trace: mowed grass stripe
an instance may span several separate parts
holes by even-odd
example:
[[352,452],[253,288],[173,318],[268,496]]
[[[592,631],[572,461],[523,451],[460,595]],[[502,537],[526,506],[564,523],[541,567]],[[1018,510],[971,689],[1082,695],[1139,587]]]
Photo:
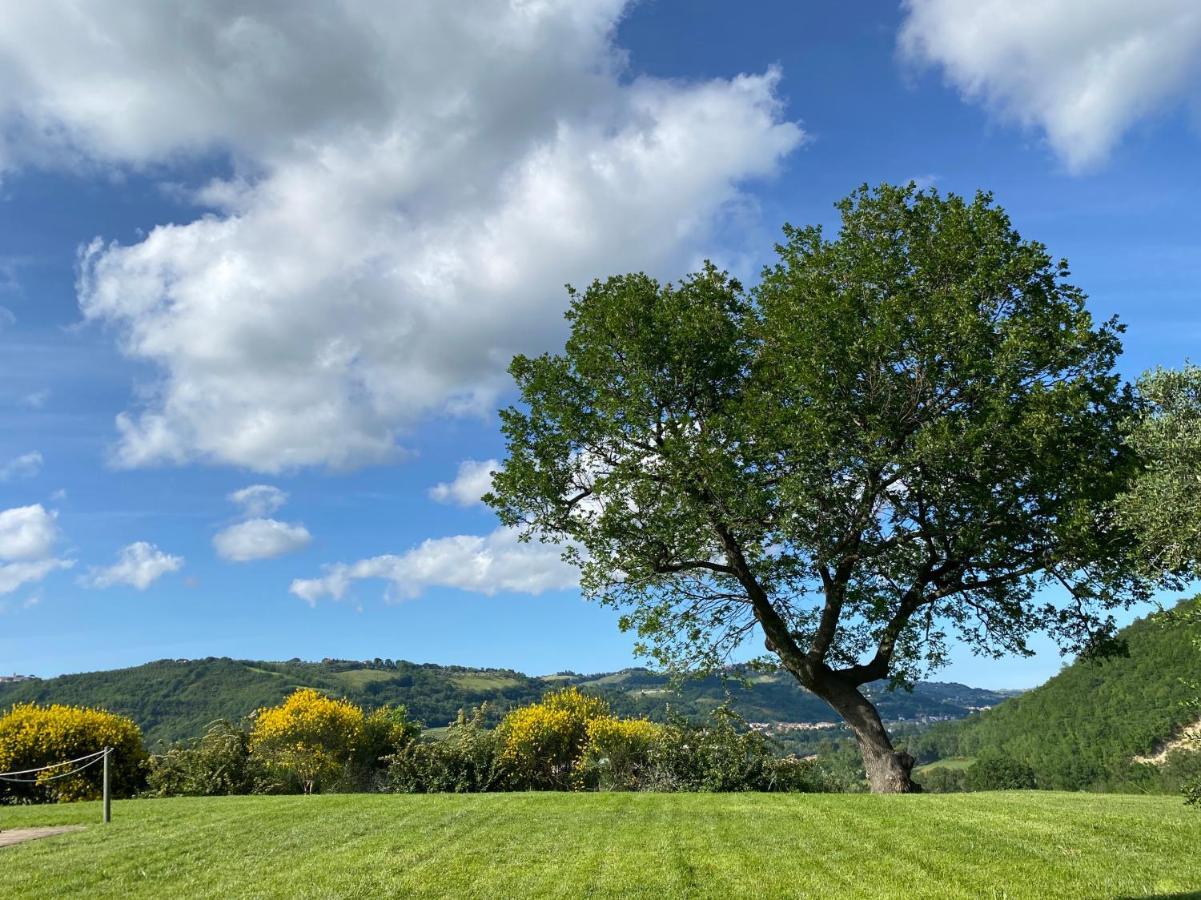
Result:
[[307,797],[244,797],[125,801],[114,804],[114,823],[100,827],[97,804],[0,808],[0,827],[83,823],[87,830],[0,850],[1,897],[497,897],[968,897],[1142,897],[1201,890],[1201,815],[1172,797],[1133,797],[1032,792],[904,797],[805,795],[500,794],[469,796],[338,795]]

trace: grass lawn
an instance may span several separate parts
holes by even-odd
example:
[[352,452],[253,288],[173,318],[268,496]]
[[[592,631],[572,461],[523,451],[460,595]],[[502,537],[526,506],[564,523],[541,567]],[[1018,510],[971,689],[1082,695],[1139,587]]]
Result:
[[0,809],[0,828],[84,822],[86,830],[0,849],[0,897],[223,897],[653,897],[660,900],[683,896],[742,897],[1132,897],[1185,895],[1201,889],[1201,812],[1183,806],[1178,798],[1028,792],[921,796],[809,795],[498,794],[469,796],[337,795],[306,797],[243,797],[115,802],[112,825],[101,826],[97,803]]

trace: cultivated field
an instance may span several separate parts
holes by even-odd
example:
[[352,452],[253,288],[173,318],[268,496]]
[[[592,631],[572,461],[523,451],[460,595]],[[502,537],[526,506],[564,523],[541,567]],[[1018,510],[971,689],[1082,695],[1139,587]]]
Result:
[[1187,895],[1201,887],[1201,815],[1172,797],[1031,793],[930,796],[808,795],[495,794],[467,796],[347,795],[146,800],[115,803],[113,824],[99,826],[97,804],[0,808],[0,827],[85,823],[86,830],[0,849],[0,897],[360,897],[405,896],[502,897],[841,897],[1131,897]]

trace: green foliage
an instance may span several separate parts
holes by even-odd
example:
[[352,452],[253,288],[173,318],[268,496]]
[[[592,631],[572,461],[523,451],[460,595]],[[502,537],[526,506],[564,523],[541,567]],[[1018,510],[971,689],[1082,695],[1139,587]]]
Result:
[[662,727],[636,787],[641,790],[664,791],[736,792],[747,791],[813,791],[826,789],[816,765],[811,760],[800,760],[794,756],[776,757],[767,740],[759,733],[748,729],[726,707],[715,710],[709,722],[702,726],[676,721]]
[[924,769],[916,775],[925,792],[932,793],[954,793],[969,790],[967,769],[941,766],[933,766]]
[[151,757],[148,778],[150,794],[157,796],[212,796],[250,793],[261,776],[257,771],[249,751],[249,737],[246,731],[228,720],[218,720],[210,725],[203,737],[179,744]]
[[1187,745],[1167,754],[1161,763],[1156,767],[1158,776],[1166,790],[1183,794],[1193,805],[1201,801],[1201,741],[1195,740]]
[[1187,803],[1191,805],[1201,805],[1201,775],[1187,784],[1184,790],[1184,795]]
[[1201,366],[1189,365],[1178,371],[1159,368],[1144,374],[1137,383],[1143,415],[1130,426],[1128,441],[1142,460],[1143,468],[1131,489],[1116,504],[1120,516],[1137,536],[1143,564],[1152,572],[1194,578],[1201,574],[1201,465]]
[[409,720],[405,706],[382,706],[364,717],[362,730],[348,763],[345,788],[352,790],[383,790],[387,781],[387,773],[392,757],[421,736],[421,726]]
[[1118,634],[1128,649],[1128,656],[1099,660],[1078,660],[1041,686],[961,722],[938,725],[909,742],[910,750],[921,762],[956,755],[971,756],[994,753],[1019,761],[1035,769],[1041,787],[1074,790],[1165,790],[1177,777],[1165,781],[1165,769],[1132,763],[1133,757],[1151,755],[1198,716],[1190,702],[1196,689],[1190,686],[1198,670],[1198,652],[1194,642],[1201,633],[1201,620],[1192,619],[1191,611],[1201,609],[1201,600],[1183,601],[1176,617],[1152,616],[1136,622]]
[[[1094,325],[1080,292],[1039,243],[1023,241],[986,193],[973,200],[887,186],[859,190],[840,204],[842,231],[832,242],[817,228],[786,228],[780,259],[752,293],[711,266],[670,286],[641,275],[616,276],[571,295],[571,335],[561,356],[517,357],[511,367],[524,403],[501,413],[509,454],[488,498],[503,520],[543,538],[577,543],[585,590],[627,610],[627,619],[664,663],[699,658],[715,662],[744,637],[755,584],[787,627],[769,637],[845,665],[877,646],[890,658],[886,676],[941,661],[945,648],[940,621],[981,649],[1023,651],[1029,631],[1045,627],[1079,648],[1107,626],[1104,618],[1032,603],[1038,584],[1061,577],[1078,580],[1080,597],[1107,607],[1129,582],[1095,516],[1126,482],[1134,463],[1121,438],[1134,403],[1113,369],[1119,346],[1116,324]],[[817,582],[839,627],[828,648],[817,617],[798,602]]]
[[[1143,375],[1138,384],[1144,414],[1130,429],[1129,442],[1142,458],[1144,468],[1131,490],[1116,504],[1119,516],[1138,536],[1139,560],[1148,571],[1182,583],[1201,576],[1201,394],[1201,367],[1191,364],[1178,371],[1159,368]],[[1195,627],[1194,649],[1201,653],[1201,606],[1176,610],[1170,616],[1180,628]],[[1185,785],[1185,796],[1194,804],[1201,796],[1201,776]],[[1201,693],[1195,694],[1190,705],[1194,713],[1201,708]],[[1201,683],[1192,680],[1193,691],[1201,692]]]
[[980,757],[966,770],[965,781],[967,789],[975,791],[986,790],[1008,790],[1033,789],[1037,787],[1037,779],[1034,769],[1028,765],[1017,760],[994,754],[985,754]]
[[499,732],[486,728],[487,709],[478,708],[469,715],[462,710],[441,739],[433,742],[418,741],[410,742],[392,757],[388,772],[388,782],[391,790],[402,793],[476,793],[500,789],[505,783],[500,757],[503,744]]

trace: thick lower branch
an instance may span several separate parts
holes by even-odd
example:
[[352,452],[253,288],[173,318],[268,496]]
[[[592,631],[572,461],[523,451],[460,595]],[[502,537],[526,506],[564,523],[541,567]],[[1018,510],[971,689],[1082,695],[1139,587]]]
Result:
[[873,793],[907,793],[920,791],[920,787],[912,781],[911,775],[914,759],[907,752],[895,750],[876,708],[854,685],[847,682],[836,673],[826,669],[819,673],[810,689],[828,703],[842,718],[854,733],[861,751],[869,784]]

